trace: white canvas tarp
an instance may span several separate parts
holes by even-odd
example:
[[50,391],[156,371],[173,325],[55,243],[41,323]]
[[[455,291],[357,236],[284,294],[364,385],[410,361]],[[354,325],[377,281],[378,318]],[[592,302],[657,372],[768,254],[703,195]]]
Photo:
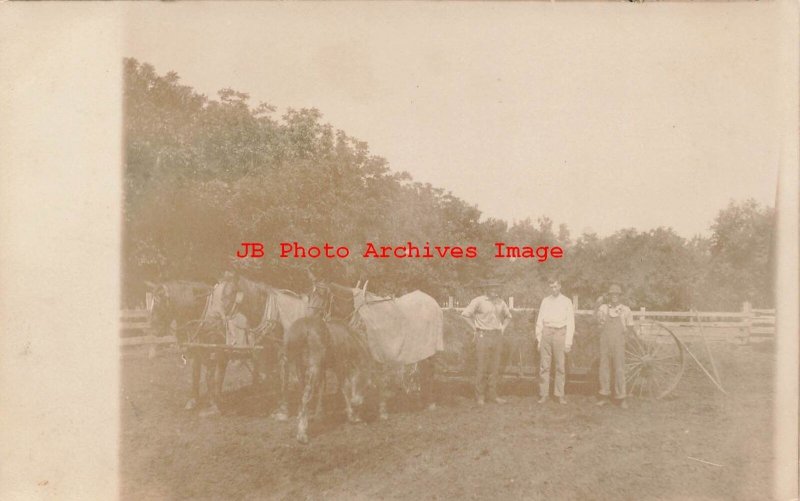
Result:
[[363,292],[356,292],[355,304],[360,318],[366,326],[368,344],[373,357],[378,361],[384,363],[409,364],[418,362],[431,356],[443,349],[443,313],[437,302],[430,296],[418,290],[396,299],[380,298],[368,293],[365,300]]

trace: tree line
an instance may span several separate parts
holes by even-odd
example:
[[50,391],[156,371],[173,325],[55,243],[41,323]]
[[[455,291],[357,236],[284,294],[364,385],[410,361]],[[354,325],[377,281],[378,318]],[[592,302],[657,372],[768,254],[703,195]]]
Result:
[[[475,294],[477,281],[494,277],[505,283],[503,295],[514,296],[518,305],[535,305],[546,292],[546,276],[560,275],[566,293],[594,299],[614,281],[624,286],[629,303],[653,309],[738,309],[744,300],[761,307],[772,307],[774,210],[750,200],[734,201],[720,211],[711,225],[711,237],[685,239],[666,226],[646,231],[624,228],[605,238],[588,232],[573,239],[566,225],[555,226],[548,216],[511,222],[482,217],[479,208],[441,188],[414,181],[408,173],[392,171],[387,160],[371,153],[367,144],[324,122],[318,109],[291,109],[276,117],[276,107],[267,103],[251,104],[248,94],[223,88],[214,100],[181,83],[175,72],[158,75],[152,66],[127,57],[124,62],[124,104],[123,303],[135,304],[144,296],[143,280],[190,279],[213,282],[224,269],[235,267],[253,278],[300,292],[309,288],[306,268],[312,260],[282,259],[268,251],[262,259],[236,259],[242,241],[315,243],[329,242],[359,250],[366,242],[477,246],[476,259],[364,259],[356,254],[347,259],[314,260],[314,273],[349,285],[368,278],[373,291],[393,295],[420,288],[442,301],[451,295],[463,300]],[[494,259],[495,244],[559,246],[565,251],[562,259]]]

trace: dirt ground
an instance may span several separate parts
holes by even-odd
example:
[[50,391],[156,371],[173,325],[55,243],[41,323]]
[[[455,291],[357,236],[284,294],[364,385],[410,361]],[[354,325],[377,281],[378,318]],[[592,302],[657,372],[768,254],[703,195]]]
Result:
[[[279,423],[268,417],[277,405],[269,387],[257,393],[248,386],[250,376],[243,366],[229,368],[222,416],[208,418],[182,410],[190,388],[190,368],[182,366],[178,351],[168,348],[149,360],[145,350],[127,349],[122,355],[121,496],[125,499],[177,499],[186,498],[231,499],[274,498],[305,499],[461,498],[482,499],[764,499],[770,497],[773,343],[743,346],[715,342],[712,346],[728,396],[721,395],[690,361],[675,394],[662,401],[631,400],[630,409],[594,406],[594,398],[577,385],[567,386],[569,405],[537,405],[532,382],[507,382],[502,388],[507,404],[476,407],[468,384],[453,382],[439,383],[439,406],[435,411],[421,410],[415,398],[396,398],[389,421],[376,420],[374,408],[368,410],[366,424],[346,424],[341,401],[333,393],[326,398],[326,417],[311,424],[309,446],[294,441],[295,422]],[[695,461],[689,457],[722,465],[717,466]]]

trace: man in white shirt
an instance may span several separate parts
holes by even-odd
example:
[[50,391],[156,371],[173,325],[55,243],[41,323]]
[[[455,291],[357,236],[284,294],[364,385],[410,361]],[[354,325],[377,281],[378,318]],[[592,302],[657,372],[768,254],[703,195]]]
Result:
[[555,368],[554,395],[562,405],[567,403],[564,395],[565,375],[565,354],[571,350],[575,326],[573,305],[570,299],[560,293],[561,287],[559,279],[555,278],[548,281],[551,294],[542,300],[538,314],[535,331],[540,357],[540,396],[539,403],[547,402],[549,395],[551,358],[555,358]]
[[497,397],[497,389],[503,344],[503,333],[511,320],[511,314],[507,304],[499,296],[499,282],[490,281],[483,284],[487,294],[474,298],[461,314],[471,320],[476,331],[477,366],[475,385],[478,405],[484,405],[484,376],[487,364],[489,365],[488,389],[488,401],[498,403],[504,403],[504,400]]

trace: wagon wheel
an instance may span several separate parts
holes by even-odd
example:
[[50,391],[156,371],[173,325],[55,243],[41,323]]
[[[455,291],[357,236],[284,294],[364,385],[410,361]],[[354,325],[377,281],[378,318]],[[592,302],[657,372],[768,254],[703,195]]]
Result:
[[626,341],[626,359],[625,363],[626,385],[628,394],[640,397],[661,399],[674,390],[678,383],[684,370],[685,362],[682,346],[676,335],[662,324],[657,322],[643,322],[638,325],[635,335],[630,335]]

